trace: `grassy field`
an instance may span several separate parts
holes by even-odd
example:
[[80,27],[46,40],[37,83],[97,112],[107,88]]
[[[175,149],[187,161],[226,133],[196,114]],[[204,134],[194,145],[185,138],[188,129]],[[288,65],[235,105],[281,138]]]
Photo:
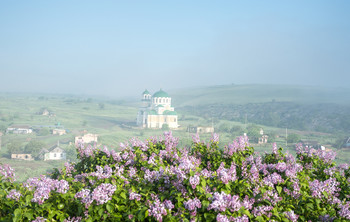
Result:
[[[19,181],[48,172],[52,168],[62,166],[63,162],[25,161],[16,161],[7,158],[7,146],[12,140],[20,141],[24,147],[30,140],[41,140],[48,148],[60,142],[62,148],[67,148],[69,143],[74,141],[75,136],[82,135],[84,131],[90,133],[95,133],[99,135],[99,144],[105,145],[109,148],[118,150],[120,142],[125,142],[134,137],[144,140],[156,135],[162,135],[162,130],[141,129],[135,126],[135,122],[139,104],[134,101],[126,102],[97,98],[89,98],[81,96],[67,95],[35,95],[13,94],[0,94],[0,126],[2,131],[12,124],[27,124],[38,129],[52,129],[58,124],[69,132],[64,136],[53,135],[39,135],[35,133],[26,135],[3,134],[0,153],[2,157],[0,162],[9,164],[15,168]],[[309,93],[312,97],[305,99],[302,94],[308,90],[290,86],[283,92],[283,86],[276,87],[258,86],[233,86],[201,88],[169,93],[173,98],[175,108],[186,104],[219,103],[245,103],[257,101],[261,102],[274,100],[287,100],[310,101],[321,95],[318,89]],[[219,119],[214,120],[179,112],[179,119],[180,128],[172,132],[179,139],[180,146],[191,146],[192,135],[186,131],[188,126],[209,126],[213,125],[216,130],[222,123],[231,126],[245,127],[244,123]],[[316,140],[330,148],[334,140],[334,135],[325,133],[301,131],[288,129],[289,133],[296,133],[306,140]],[[285,137],[285,129],[273,127],[260,126],[266,133],[273,132],[278,136],[275,140],[278,146],[285,147],[289,152],[293,153],[295,149],[293,143],[286,146]],[[222,148],[241,134],[237,132],[229,133],[220,131],[220,144]],[[350,158],[350,151],[340,149],[337,162],[341,163],[348,162]],[[258,152],[263,153],[272,149],[270,143],[261,145],[252,144]],[[51,117],[38,114],[44,108],[55,114]],[[201,134],[201,140],[209,141],[211,134]],[[266,90],[265,95],[260,92]],[[337,93],[336,89],[333,93]]]

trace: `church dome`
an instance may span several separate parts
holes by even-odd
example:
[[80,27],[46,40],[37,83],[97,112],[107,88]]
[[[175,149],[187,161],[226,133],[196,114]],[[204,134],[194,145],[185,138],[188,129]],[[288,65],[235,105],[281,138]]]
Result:
[[169,97],[168,93],[167,93],[160,89],[158,92],[154,93],[153,97],[155,98],[158,97]]
[[148,90],[147,89],[141,94],[144,95],[149,95],[150,94]]

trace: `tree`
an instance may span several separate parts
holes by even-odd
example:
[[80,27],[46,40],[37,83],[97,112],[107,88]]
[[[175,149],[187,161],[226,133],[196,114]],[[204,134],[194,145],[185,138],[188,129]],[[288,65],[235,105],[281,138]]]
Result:
[[26,153],[28,153],[32,154],[32,155],[36,160],[39,156],[40,152],[45,146],[45,144],[41,141],[35,140],[30,141],[24,148],[24,152]]
[[296,143],[300,141],[301,137],[300,135],[294,133],[289,135],[288,134],[287,141],[289,143]]
[[13,141],[7,145],[8,153],[11,157],[11,154],[15,154],[18,153],[22,151],[22,143],[17,140],[15,140]]
[[260,136],[261,136],[260,133],[260,127],[256,125],[249,125],[247,128],[248,132],[247,134],[250,140],[251,141],[255,143],[257,143]]
[[169,130],[169,125],[165,123],[162,125],[162,130],[166,131]]
[[46,136],[50,134],[50,130],[46,128],[43,128],[39,130],[37,134],[39,136]]

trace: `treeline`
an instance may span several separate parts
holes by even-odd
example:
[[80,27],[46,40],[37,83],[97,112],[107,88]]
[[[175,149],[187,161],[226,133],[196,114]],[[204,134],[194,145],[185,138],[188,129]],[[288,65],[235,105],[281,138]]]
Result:
[[241,105],[227,104],[217,104],[198,106],[188,106],[179,108],[178,111],[186,112],[206,118],[213,118],[224,119],[234,121],[238,121],[243,123],[247,120],[248,123],[252,123],[283,128],[286,127],[299,130],[306,130],[330,133],[338,133],[336,132],[350,133],[350,106],[331,104],[300,104],[289,102],[269,102],[267,103],[254,103]]

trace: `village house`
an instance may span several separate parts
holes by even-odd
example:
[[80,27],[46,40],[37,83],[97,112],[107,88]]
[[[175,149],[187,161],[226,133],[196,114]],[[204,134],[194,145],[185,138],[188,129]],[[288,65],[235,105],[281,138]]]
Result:
[[34,159],[31,154],[11,154],[11,159],[25,160],[30,161],[34,160]]
[[52,132],[53,135],[59,135],[60,136],[66,134],[66,130],[64,129],[53,129]]
[[264,134],[264,132],[262,128],[261,127],[259,134],[261,135],[258,139],[258,144],[266,144],[268,141],[268,136]]
[[93,143],[97,143],[98,139],[98,134],[86,134],[82,136],[79,136],[75,137],[75,145],[82,144],[80,143],[86,144]]
[[44,156],[44,161],[53,160],[66,160],[66,153],[59,145],[59,140],[57,144],[46,151],[49,151],[45,153]]
[[196,127],[190,126],[187,128],[187,132],[196,133],[214,133],[214,127],[206,126],[198,126]]
[[33,132],[33,130],[30,126],[26,125],[11,125],[11,126],[7,128],[6,133],[21,134],[29,134]]
[[145,128],[150,128],[161,129],[164,125],[171,129],[175,129],[179,127],[178,122],[178,115],[174,109],[171,105],[171,98],[167,93],[162,90],[160,90],[152,95],[150,94],[148,90],[145,90],[142,95],[142,105],[139,109],[136,122],[138,126]]

